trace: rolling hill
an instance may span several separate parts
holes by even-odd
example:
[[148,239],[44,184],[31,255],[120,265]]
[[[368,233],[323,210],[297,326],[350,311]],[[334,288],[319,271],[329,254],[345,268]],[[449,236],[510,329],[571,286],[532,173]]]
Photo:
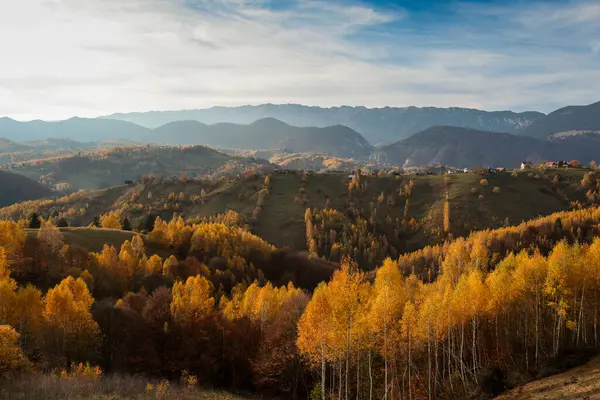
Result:
[[[329,208],[344,211],[351,202],[365,219],[370,219],[372,203],[377,205],[372,228],[400,251],[411,251],[439,241],[443,220],[444,194],[447,186],[452,218],[452,231],[454,235],[465,235],[474,230],[504,226],[507,220],[516,223],[558,211],[571,209],[571,201],[585,202],[585,192],[577,189],[586,171],[577,169],[561,170],[545,172],[541,171],[534,174],[528,171],[519,172],[512,176],[508,173],[486,174],[487,186],[479,184],[483,176],[474,173],[454,175],[410,176],[364,176],[365,188],[349,196],[347,173],[312,174],[307,177],[292,171],[280,171],[270,176],[269,195],[265,198],[259,215],[253,215],[264,179],[261,175],[217,182],[201,181],[155,181],[88,192],[80,192],[52,201],[35,201],[18,204],[0,209],[0,218],[18,219],[27,217],[34,212],[44,217],[63,218],[72,226],[88,226],[96,217],[119,209],[135,228],[143,229],[149,213],[169,221],[175,213],[187,219],[207,218],[233,209],[252,225],[253,232],[278,247],[289,247],[296,250],[306,250],[306,224],[304,219],[307,206],[314,210]],[[397,236],[395,223],[390,224],[388,217],[415,221],[416,229]],[[552,183],[554,174],[559,176],[559,184]],[[346,223],[353,223],[355,216],[350,216]],[[385,202],[378,202],[383,192]],[[497,186],[499,193],[493,193]],[[412,189],[405,191],[410,184]]]
[[315,107],[293,104],[264,104],[255,106],[229,107],[215,107],[207,109],[176,111],[158,111],[109,115],[105,118],[127,121],[150,128],[155,128],[170,122],[185,120],[194,120],[209,124],[224,122],[247,124],[262,118],[275,118],[293,126],[308,127],[313,126],[324,127],[336,125],[347,126],[359,132],[371,143],[388,143],[408,137],[412,134],[436,125],[449,125],[484,130],[518,133],[545,114],[535,112],[516,113],[509,111],[491,112],[465,108],[407,107],[395,107],[373,108],[344,106],[327,108]]
[[572,132],[590,131],[595,132],[600,131],[600,102],[585,106],[570,106],[559,109],[535,121],[529,126],[518,134],[539,138],[544,140],[554,134]]
[[52,195],[53,193],[49,188],[37,182],[18,174],[0,171],[0,206],[6,206],[15,203],[31,200],[33,200]]
[[372,147],[367,140],[355,131],[347,127],[338,125],[321,128],[310,127],[306,128],[293,127],[274,118],[264,118],[247,125],[227,123],[220,123],[213,125],[208,125],[195,121],[182,121],[169,123],[155,129],[152,134],[153,141],[171,144],[203,144],[216,147],[247,149],[285,149],[296,152],[320,152],[340,157],[347,157],[364,158],[370,155]]
[[206,175],[216,177],[223,175],[234,174],[253,168],[267,167],[271,165],[266,161],[226,155],[215,150],[204,146],[169,147],[155,146],[128,146],[71,155],[11,164],[7,167],[13,171],[61,190],[100,189],[123,184],[126,180],[135,181],[146,175],[168,178],[179,177],[181,173],[188,178]]

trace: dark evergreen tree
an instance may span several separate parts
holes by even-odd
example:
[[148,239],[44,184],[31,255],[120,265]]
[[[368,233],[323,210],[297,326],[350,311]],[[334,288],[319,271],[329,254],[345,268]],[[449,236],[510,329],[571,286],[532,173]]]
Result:
[[38,214],[34,212],[31,215],[29,218],[29,228],[32,229],[39,229],[41,225],[41,223],[40,218]]
[[142,230],[144,230],[148,232],[151,232],[154,228],[156,218],[157,217],[151,214],[148,214],[141,225]]
[[122,221],[122,229],[127,231],[131,231],[132,229],[131,223],[127,217],[124,217]]

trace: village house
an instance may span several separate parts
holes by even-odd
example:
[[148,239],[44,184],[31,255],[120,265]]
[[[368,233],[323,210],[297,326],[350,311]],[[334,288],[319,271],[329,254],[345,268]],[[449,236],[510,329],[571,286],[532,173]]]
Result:
[[523,169],[521,170],[528,169],[532,168],[532,163],[527,161],[523,161],[521,164],[521,169]]

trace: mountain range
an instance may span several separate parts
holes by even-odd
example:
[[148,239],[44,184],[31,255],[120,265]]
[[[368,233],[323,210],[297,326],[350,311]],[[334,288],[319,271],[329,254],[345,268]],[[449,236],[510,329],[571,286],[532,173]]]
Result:
[[543,113],[537,112],[485,111],[465,108],[407,107],[400,108],[396,107],[373,108],[344,106],[327,108],[290,104],[279,105],[271,104],[264,104],[255,106],[227,107],[214,107],[206,109],[175,111],[155,111],[139,113],[113,114],[102,118],[125,121],[150,128],[155,128],[170,122],[185,120],[193,120],[209,124],[224,122],[247,124],[263,118],[276,118],[288,124],[300,127],[325,127],[335,125],[343,125],[351,128],[360,133],[372,144],[390,143],[404,138],[435,125],[445,125],[512,133],[519,133],[536,121],[544,117]]
[[549,160],[569,160],[576,159],[585,164],[595,159],[600,159],[600,133],[582,133],[574,135],[551,136],[547,139],[539,139],[527,136],[521,136],[505,133],[491,132],[448,126],[435,126],[427,129],[401,141],[377,148],[376,155],[379,160],[391,164],[407,167],[431,164],[448,165],[458,167],[470,167],[474,166],[493,167],[499,166],[510,167],[517,167],[523,161],[529,161],[535,164]]
[[[344,158],[365,159],[373,154],[390,163],[402,165],[419,165],[433,162],[457,166],[488,165],[516,166],[521,160],[539,161],[547,159],[579,159],[585,161],[600,157],[600,102],[585,106],[567,106],[549,114],[535,113],[490,112],[456,108],[444,109],[415,107],[370,109],[359,107],[322,108],[291,105],[270,105],[229,108],[219,107],[205,110],[185,111],[173,111],[112,115],[114,119],[100,118],[96,119],[76,118],[54,122],[38,121],[20,122],[7,118],[0,118],[0,137],[10,140],[0,143],[5,152],[16,151],[24,147],[9,141],[38,141],[24,144],[31,147],[50,138],[66,138],[83,142],[121,140],[172,145],[189,144],[201,144],[220,148],[280,150],[295,152],[322,153]],[[195,116],[207,120],[247,120],[267,114],[272,115],[246,123],[218,122],[210,125],[191,118]],[[380,137],[400,136],[404,138],[375,147],[371,145]],[[293,121],[297,124],[311,124],[315,126],[301,127],[289,125],[275,117]],[[352,126],[358,126],[367,137],[350,127],[339,124],[344,121]],[[150,127],[173,118],[188,118],[166,123],[157,127]],[[337,123],[324,127],[317,126],[328,122]],[[63,145],[73,145],[66,140],[62,140]]]
[[150,129],[125,121],[102,119],[72,118],[67,120],[55,122],[38,121],[20,122],[3,117],[0,121],[0,138],[4,139],[5,146],[9,150],[9,142],[15,149],[13,141],[41,141],[48,138],[66,138],[83,142],[119,140],[127,140],[143,143],[151,143],[171,145],[189,145],[200,144],[225,148],[260,149],[284,149],[295,152],[319,152],[341,157],[365,158],[371,154],[373,147],[363,136],[350,128],[339,125],[321,128],[313,127],[294,127],[272,118],[265,118],[246,125],[227,123],[208,125],[195,121],[178,121],[166,124],[155,129]]
[[220,123],[212,125],[208,125],[195,121],[179,121],[166,124],[152,131],[154,141],[181,144],[203,144],[215,147],[253,149],[282,149],[297,152],[320,152],[340,157],[366,158],[371,154],[373,147],[364,137],[354,130],[344,126],[338,125],[321,128],[311,127],[300,128],[288,125],[274,118],[265,118],[246,125],[227,123]]

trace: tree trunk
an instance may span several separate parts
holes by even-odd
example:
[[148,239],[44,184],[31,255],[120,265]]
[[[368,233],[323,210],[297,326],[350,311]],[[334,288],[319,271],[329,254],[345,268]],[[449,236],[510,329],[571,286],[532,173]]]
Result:
[[433,392],[434,398],[437,393],[438,373],[439,369],[438,360],[438,341],[436,338],[435,343],[434,353],[435,363],[435,372],[434,385]]
[[384,372],[384,400],[387,400],[388,386],[388,366],[387,345],[387,322],[384,315],[384,365],[385,363]]
[[356,395],[356,399],[359,400],[360,392],[360,351],[357,351],[357,372]]
[[369,360],[368,358],[369,366],[369,400],[372,400],[373,392],[373,379],[372,372],[371,355],[372,357],[371,349],[369,349]]
[[428,321],[428,341],[427,345],[428,357],[428,399],[432,400],[432,372],[431,351],[431,324],[429,320]]
[[478,318],[474,317],[472,323],[472,357],[473,363],[474,379],[477,384],[478,384],[477,371],[477,367],[476,346],[476,337],[477,319]]
[[326,389],[325,384],[326,386],[326,364],[325,360],[324,341],[324,337],[322,337],[321,340],[321,390],[321,394],[322,400],[325,400],[326,396],[325,395]]
[[577,329],[577,334],[576,345],[578,348],[579,344],[579,340],[581,331],[581,327],[583,323],[583,310],[584,306],[585,290],[585,280],[582,287],[582,292],[580,306],[578,322]]
[[411,377],[411,327],[409,322],[407,333],[408,355],[408,365],[407,363],[408,371],[408,395],[409,399],[412,399],[412,395],[411,388],[412,384]]
[[346,351],[345,382],[345,400],[348,400],[348,390],[349,372],[349,368],[350,346],[350,317],[348,314],[347,318],[347,322]]
[[535,348],[535,355],[536,369],[539,368],[539,330],[540,306],[539,308],[540,297],[539,290],[536,290],[536,310],[535,331],[535,341],[536,339]]
[[338,396],[338,400],[341,400],[342,396],[342,364],[340,360],[339,367],[339,385]]
[[528,324],[527,311],[525,311],[524,324],[524,345],[525,359],[526,371],[529,371],[529,364],[528,343]]

